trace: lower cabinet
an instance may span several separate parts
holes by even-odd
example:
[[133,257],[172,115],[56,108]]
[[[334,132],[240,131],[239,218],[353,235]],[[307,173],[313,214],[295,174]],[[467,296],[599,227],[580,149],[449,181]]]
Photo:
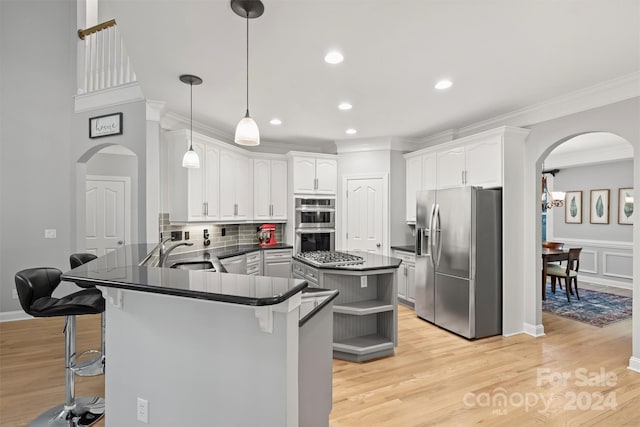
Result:
[[415,256],[413,253],[394,249],[393,257],[401,259],[403,261],[398,270],[398,294],[399,302],[413,307],[415,303]]
[[262,251],[257,251],[246,254],[246,275],[258,275],[263,276],[263,268]]
[[265,276],[290,278],[292,273],[292,249],[272,249],[270,250],[264,250],[263,256],[264,254],[263,271]]
[[247,274],[246,254],[236,256],[222,259],[220,261],[227,271],[227,273],[240,274]]

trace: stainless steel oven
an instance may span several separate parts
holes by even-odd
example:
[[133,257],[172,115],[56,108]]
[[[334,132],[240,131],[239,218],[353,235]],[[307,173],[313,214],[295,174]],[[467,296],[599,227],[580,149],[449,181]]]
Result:
[[296,234],[295,251],[298,253],[314,251],[335,251],[335,229],[314,230],[304,229],[297,229]]
[[308,198],[296,197],[295,202],[295,224],[296,230],[305,229],[314,229],[335,228],[335,199],[325,198]]

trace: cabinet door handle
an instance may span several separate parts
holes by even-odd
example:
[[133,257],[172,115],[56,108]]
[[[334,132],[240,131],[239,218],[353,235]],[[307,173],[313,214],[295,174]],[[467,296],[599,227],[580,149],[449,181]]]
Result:
[[205,204],[205,215],[208,216],[208,202],[203,203]]
[[237,216],[238,214],[238,205],[236,202],[234,205],[234,216]]
[[466,183],[464,181],[464,171],[465,170],[461,171],[461,178],[462,184]]

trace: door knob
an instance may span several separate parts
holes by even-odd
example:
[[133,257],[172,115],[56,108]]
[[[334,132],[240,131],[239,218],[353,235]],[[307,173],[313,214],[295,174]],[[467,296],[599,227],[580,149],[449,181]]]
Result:
[[379,248],[381,245],[381,243],[377,243],[376,246],[377,247]]
[[117,243],[120,245],[122,245],[124,242],[121,240],[120,239]]

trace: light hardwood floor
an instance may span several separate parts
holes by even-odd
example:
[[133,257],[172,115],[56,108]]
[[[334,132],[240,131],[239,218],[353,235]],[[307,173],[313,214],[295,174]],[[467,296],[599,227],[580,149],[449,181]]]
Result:
[[[492,425],[573,425],[640,426],[640,374],[626,369],[631,352],[631,320],[625,320],[602,329],[548,314],[543,315],[546,337],[534,338],[524,335],[468,341],[418,319],[412,311],[401,306],[399,310],[399,343],[395,356],[359,364],[334,360],[333,409],[331,415],[331,427],[372,426],[407,426],[487,424]],[[63,352],[62,319],[38,319],[0,323],[0,426],[23,426],[45,409],[61,402],[63,395]],[[99,316],[85,316],[78,321],[78,349],[99,347]],[[77,378],[77,395],[102,394],[105,377]],[[582,373],[589,373],[590,384],[582,384]],[[559,378],[561,374],[570,375],[566,380],[548,381]],[[500,396],[507,396],[507,405],[501,405]]]

